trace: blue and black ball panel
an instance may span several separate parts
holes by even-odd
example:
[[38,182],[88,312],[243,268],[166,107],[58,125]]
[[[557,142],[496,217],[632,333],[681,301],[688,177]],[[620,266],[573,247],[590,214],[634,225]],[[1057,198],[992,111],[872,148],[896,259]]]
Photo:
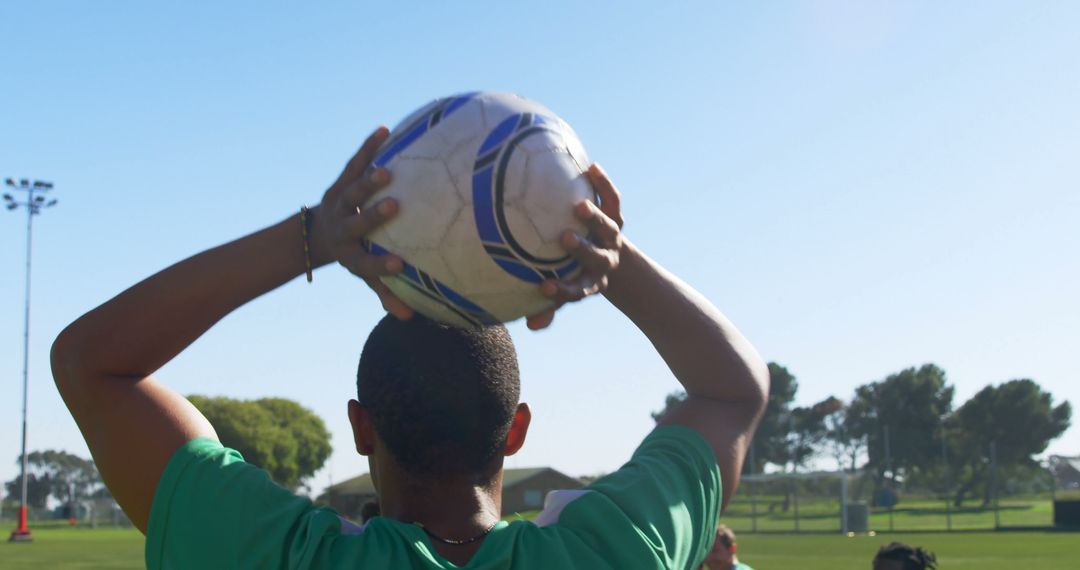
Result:
[[547,279],[564,279],[578,268],[578,262],[569,255],[546,258],[531,254],[515,239],[505,214],[504,204],[507,167],[517,147],[527,138],[542,133],[553,133],[561,138],[561,132],[551,126],[552,120],[533,113],[519,113],[506,118],[487,136],[477,153],[472,180],[474,216],[481,241],[486,252],[498,266],[511,275],[524,281],[538,284]]
[[[404,267],[402,272],[392,277],[401,281],[425,297],[441,305],[468,323],[475,328],[501,323],[499,320],[446,285],[408,262],[404,262]],[[368,240],[362,240],[362,244],[366,251],[375,255],[384,255],[392,253],[380,245]]]
[[445,98],[439,101],[430,109],[404,127],[395,129],[394,133],[382,146],[372,163],[373,167],[384,167],[394,158],[444,119],[452,114],[479,93],[468,93],[458,96]]

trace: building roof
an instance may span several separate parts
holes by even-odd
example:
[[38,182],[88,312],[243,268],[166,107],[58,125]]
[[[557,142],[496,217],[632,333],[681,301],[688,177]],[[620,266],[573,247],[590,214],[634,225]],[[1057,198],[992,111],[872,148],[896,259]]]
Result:
[[556,471],[548,467],[537,467],[535,468],[504,469],[503,476],[503,489],[508,488],[525,481],[546,471]]
[[325,494],[366,495],[375,495],[375,488],[369,472],[361,475],[331,486],[324,491]]
[[[327,488],[323,494],[350,495],[372,495],[376,493],[370,474],[366,473],[359,476],[338,483]],[[503,473],[503,488],[508,488],[528,480],[544,472],[553,471],[569,478],[575,479],[549,467],[535,467],[533,468],[505,469]]]

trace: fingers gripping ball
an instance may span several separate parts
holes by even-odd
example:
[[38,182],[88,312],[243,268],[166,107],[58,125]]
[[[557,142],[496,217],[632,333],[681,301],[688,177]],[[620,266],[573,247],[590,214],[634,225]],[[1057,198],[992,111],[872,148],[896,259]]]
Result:
[[546,108],[516,95],[480,92],[439,99],[413,113],[394,129],[373,160],[372,166],[387,168],[392,174],[391,183],[372,201],[393,198],[402,206],[397,216],[367,236],[364,248],[375,254],[395,253],[406,262],[400,274],[382,277],[382,282],[411,307],[433,319],[453,325],[475,328],[539,313],[553,304],[540,293],[538,285],[548,279],[571,279],[582,271],[578,261],[560,245],[560,236],[568,229],[585,236],[590,229],[574,215],[574,206],[583,200],[596,201],[596,196],[585,173],[589,164],[584,148],[569,125]]

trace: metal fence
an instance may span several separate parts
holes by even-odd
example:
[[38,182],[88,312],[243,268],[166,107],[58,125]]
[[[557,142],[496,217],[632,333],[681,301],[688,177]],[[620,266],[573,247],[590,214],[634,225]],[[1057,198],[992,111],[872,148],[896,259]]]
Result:
[[[132,523],[114,500],[110,499],[81,500],[74,518],[74,524],[79,526],[100,527],[133,527]],[[27,518],[33,527],[48,526],[60,526],[71,525],[71,512],[61,508],[47,508],[43,509],[30,507],[27,511]],[[18,516],[18,504],[6,499],[0,506],[0,526],[9,525],[13,528],[17,524]]]
[[983,530],[1053,527],[1053,503],[1061,494],[1050,471],[1046,469],[1007,470],[994,467],[984,483],[957,502],[957,492],[961,483],[940,475],[919,481],[897,482],[877,479],[870,472],[832,472],[760,474],[744,476],[739,490],[722,516],[722,521],[737,532],[808,532],[831,533],[872,531],[907,532]]

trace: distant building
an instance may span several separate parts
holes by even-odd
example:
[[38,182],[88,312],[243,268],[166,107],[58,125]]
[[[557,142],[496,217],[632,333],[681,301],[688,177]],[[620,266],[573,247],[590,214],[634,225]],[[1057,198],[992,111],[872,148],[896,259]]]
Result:
[[549,467],[514,469],[504,469],[502,503],[502,516],[529,511],[534,511],[542,509],[547,493],[554,490],[567,490],[578,489],[584,486],[581,481]]
[[343,516],[358,521],[361,509],[364,504],[376,498],[375,489],[370,474],[367,473],[328,487],[316,501],[327,504]]
[[1058,490],[1071,490],[1080,489],[1080,456],[1072,457],[1054,455],[1049,458],[1049,467],[1054,476]]
[[[565,490],[578,489],[584,486],[581,481],[548,467],[538,468],[504,469],[503,476],[502,516],[521,512],[541,510],[547,493],[554,490]],[[363,474],[327,488],[323,495],[319,497],[319,501],[328,504],[343,516],[359,521],[361,506],[377,497],[370,474]]]

